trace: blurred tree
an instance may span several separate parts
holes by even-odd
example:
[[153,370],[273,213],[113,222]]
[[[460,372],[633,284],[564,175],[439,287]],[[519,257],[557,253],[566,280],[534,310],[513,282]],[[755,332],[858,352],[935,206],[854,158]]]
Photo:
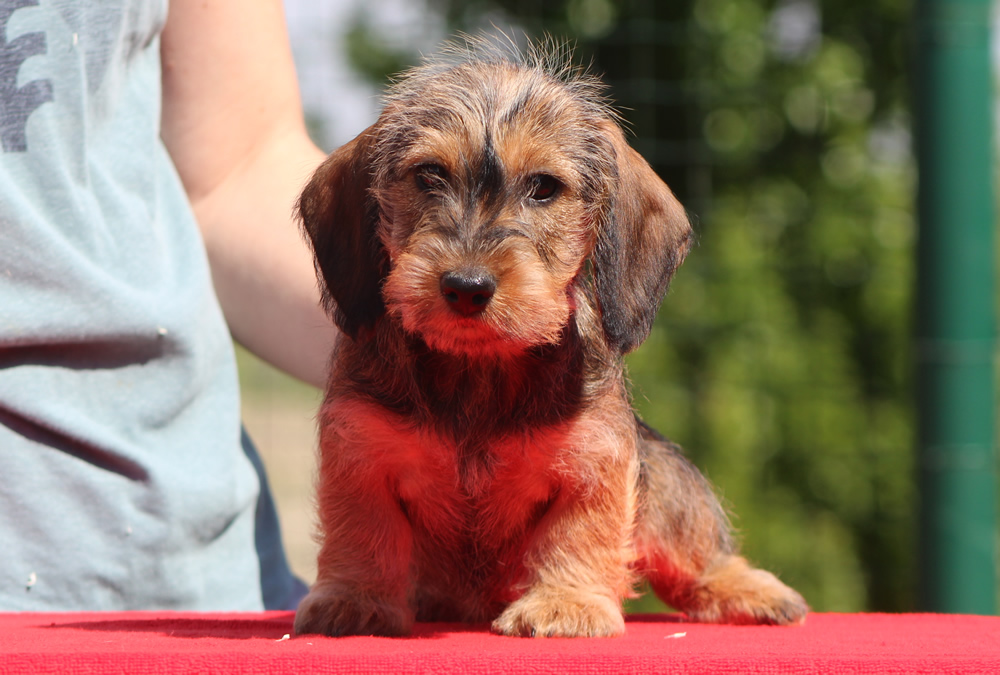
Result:
[[377,83],[382,83],[390,76],[414,64],[415,54],[403,48],[396,47],[386,41],[373,24],[370,15],[360,8],[343,36],[343,44],[349,63],[361,75]]
[[733,509],[746,554],[802,591],[815,610],[910,610],[914,597],[912,423],[909,362],[913,181],[905,72],[907,0],[671,0],[548,0],[430,0],[451,27],[473,33],[496,25],[510,33],[551,34],[576,41],[578,59],[603,75],[635,134],[634,142],[691,210],[700,240],[676,278],[649,341],[628,359],[638,409],[649,422],[684,445]]

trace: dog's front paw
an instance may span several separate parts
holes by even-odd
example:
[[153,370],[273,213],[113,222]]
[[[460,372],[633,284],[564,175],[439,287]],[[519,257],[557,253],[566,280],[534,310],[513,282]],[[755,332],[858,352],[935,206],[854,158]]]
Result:
[[376,598],[351,592],[339,587],[316,587],[299,603],[294,622],[295,635],[320,634],[335,637],[353,635],[400,636],[409,634],[413,624],[413,612],[409,607],[383,598]]
[[769,572],[751,567],[744,559],[737,556],[726,556],[716,564],[710,567],[700,580],[695,594],[697,602],[686,610],[689,617],[697,621],[738,624],[770,624],[785,625],[802,623],[810,609],[801,595]]
[[531,590],[510,605],[492,624],[492,631],[510,636],[553,637],[608,637],[621,635],[626,630],[620,604],[607,595],[576,590],[536,589]]

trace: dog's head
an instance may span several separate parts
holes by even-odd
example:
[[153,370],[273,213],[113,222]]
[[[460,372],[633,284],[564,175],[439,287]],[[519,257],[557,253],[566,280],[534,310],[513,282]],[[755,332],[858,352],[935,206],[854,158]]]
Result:
[[690,247],[691,230],[683,208],[646,162],[627,143],[613,113],[603,100],[601,83],[571,67],[559,49],[532,48],[525,57],[475,44],[456,62],[443,59],[407,73],[393,86],[378,122],[326,159],[304,191],[298,207],[324,284],[326,305],[343,331],[354,338],[365,336],[386,312],[436,350],[465,354],[514,352],[557,341],[574,310],[577,285],[584,283],[589,261],[605,339],[612,349],[625,353],[645,340],[670,279]]

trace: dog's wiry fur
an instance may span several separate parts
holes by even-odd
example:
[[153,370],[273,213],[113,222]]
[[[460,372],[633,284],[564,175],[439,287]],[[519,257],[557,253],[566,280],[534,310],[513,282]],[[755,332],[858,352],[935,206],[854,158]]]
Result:
[[800,596],[766,572],[751,568],[735,551],[727,520],[705,479],[670,444],[636,420],[630,406],[621,357],[645,339],[671,276],[689,249],[690,229],[685,213],[668,188],[627,144],[597,81],[566,65],[558,50],[534,46],[526,56],[474,43],[461,58],[443,59],[409,73],[396,83],[377,122],[323,163],[301,197],[300,211],[326,292],[326,305],[345,334],[334,357],[321,419],[321,459],[318,495],[322,540],[317,581],[296,614],[297,633],[401,635],[417,620],[492,621],[493,630],[508,635],[602,636],[624,631],[621,602],[641,575],[665,601],[697,620],[794,624],[808,611]]

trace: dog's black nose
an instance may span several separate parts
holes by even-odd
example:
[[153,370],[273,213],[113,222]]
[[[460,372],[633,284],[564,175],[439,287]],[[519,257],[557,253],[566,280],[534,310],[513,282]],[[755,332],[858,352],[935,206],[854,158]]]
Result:
[[442,295],[454,311],[467,316],[480,312],[488,305],[496,290],[496,279],[491,275],[479,270],[450,271],[441,277],[440,286]]

